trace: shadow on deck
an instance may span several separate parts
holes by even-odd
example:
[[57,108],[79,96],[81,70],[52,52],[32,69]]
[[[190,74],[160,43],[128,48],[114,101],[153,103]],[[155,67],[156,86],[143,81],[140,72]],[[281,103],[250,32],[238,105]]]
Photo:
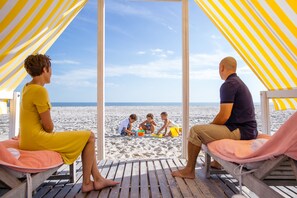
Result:
[[[216,198],[230,197],[238,192],[238,182],[229,175],[225,174],[216,175],[212,175],[211,179],[207,179],[203,177],[203,172],[202,167],[203,159],[201,155],[197,164],[196,170],[197,176],[195,180],[175,178],[171,177],[171,172],[185,165],[186,161],[181,159],[156,159],[152,160],[148,159],[144,160],[128,160],[124,161],[112,160],[103,160],[98,163],[98,166],[103,176],[121,182],[121,184],[113,188],[107,188],[100,191],[94,191],[88,194],[80,192],[82,179],[82,174],[81,161],[77,161],[77,179],[75,183],[69,183],[68,180],[46,180],[36,191],[33,197],[40,198],[50,198],[55,197],[60,198],[65,197],[69,198],[76,197],[103,197],[118,197],[122,198],[131,197],[139,197],[143,198],[148,197],[165,197],[163,198],[172,197],[218,197]],[[297,187],[291,187],[277,186],[279,187],[272,187],[279,192],[285,197],[297,197]],[[254,193],[243,186],[243,192],[246,197],[257,197]],[[59,175],[68,170],[68,166],[62,166],[58,172]]]

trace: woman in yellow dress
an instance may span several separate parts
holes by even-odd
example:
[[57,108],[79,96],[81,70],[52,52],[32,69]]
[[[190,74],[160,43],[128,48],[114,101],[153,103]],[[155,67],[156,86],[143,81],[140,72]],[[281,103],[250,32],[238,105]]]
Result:
[[[91,131],[53,132],[54,126],[50,112],[51,106],[47,91],[44,87],[44,85],[50,83],[51,75],[52,74],[50,58],[46,55],[39,54],[28,56],[24,62],[24,66],[28,74],[32,77],[32,81],[26,84],[23,89],[20,116],[20,148],[24,150],[50,150],[58,152],[62,157],[65,164],[72,164],[81,153],[82,159],[83,175],[82,192],[88,192],[94,190],[99,190],[106,187],[115,186],[117,182],[103,178],[99,172],[96,164],[95,149],[95,136]],[[89,178],[93,175],[93,181]]]

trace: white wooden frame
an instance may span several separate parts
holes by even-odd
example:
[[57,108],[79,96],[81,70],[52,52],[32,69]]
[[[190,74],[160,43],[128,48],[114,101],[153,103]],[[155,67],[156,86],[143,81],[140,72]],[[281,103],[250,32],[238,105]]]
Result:
[[[104,88],[105,74],[104,75],[105,68],[105,64],[104,59],[105,55],[104,48],[105,48],[104,41],[105,37],[104,36],[105,27],[104,25],[105,21],[104,16],[104,0],[98,0],[98,46],[97,69],[97,129],[97,153],[98,159],[105,159],[105,118],[105,92]],[[186,159],[187,153],[187,135],[189,128],[189,33],[188,10],[188,0],[142,0],[145,1],[152,1],[159,2],[157,1],[176,2],[182,2],[182,84],[183,86],[182,95],[183,125],[182,128],[183,131],[182,136],[182,157]],[[139,0],[137,1],[143,1]]]
[[269,103],[269,99],[280,98],[297,98],[297,89],[294,89],[290,90],[284,90],[266,91],[261,91],[261,115],[262,127],[262,131],[263,133],[271,135],[271,129],[270,116]]
[[101,160],[105,158],[105,1],[103,0],[98,0],[98,38],[97,71],[97,152],[98,160]]
[[20,93],[18,92],[1,92],[0,95],[0,100],[9,100],[9,105],[10,103],[9,110],[9,133],[8,135],[10,140],[13,137],[17,136],[19,134],[19,130],[20,106]]

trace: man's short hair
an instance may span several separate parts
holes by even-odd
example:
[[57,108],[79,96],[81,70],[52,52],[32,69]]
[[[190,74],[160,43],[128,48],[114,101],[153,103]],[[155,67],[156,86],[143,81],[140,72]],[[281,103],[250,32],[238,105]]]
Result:
[[148,113],[146,116],[147,118],[150,117],[152,119],[154,119],[154,115],[152,113]]
[[136,121],[137,119],[137,115],[136,114],[132,114],[128,117],[131,117],[129,118]]
[[168,113],[166,112],[162,112],[161,115],[168,116]]
[[42,54],[36,54],[34,55],[30,55],[25,59],[24,63],[24,67],[28,74],[32,77],[38,76],[42,74],[43,72],[43,68],[45,68],[48,70],[51,66],[50,57],[46,55]]

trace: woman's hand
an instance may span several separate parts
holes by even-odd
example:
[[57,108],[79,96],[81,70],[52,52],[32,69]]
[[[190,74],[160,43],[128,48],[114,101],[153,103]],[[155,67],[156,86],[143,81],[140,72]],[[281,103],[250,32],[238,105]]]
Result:
[[54,125],[51,118],[50,110],[48,110],[42,113],[40,113],[41,122],[42,126],[45,131],[50,133],[53,132],[54,126]]

